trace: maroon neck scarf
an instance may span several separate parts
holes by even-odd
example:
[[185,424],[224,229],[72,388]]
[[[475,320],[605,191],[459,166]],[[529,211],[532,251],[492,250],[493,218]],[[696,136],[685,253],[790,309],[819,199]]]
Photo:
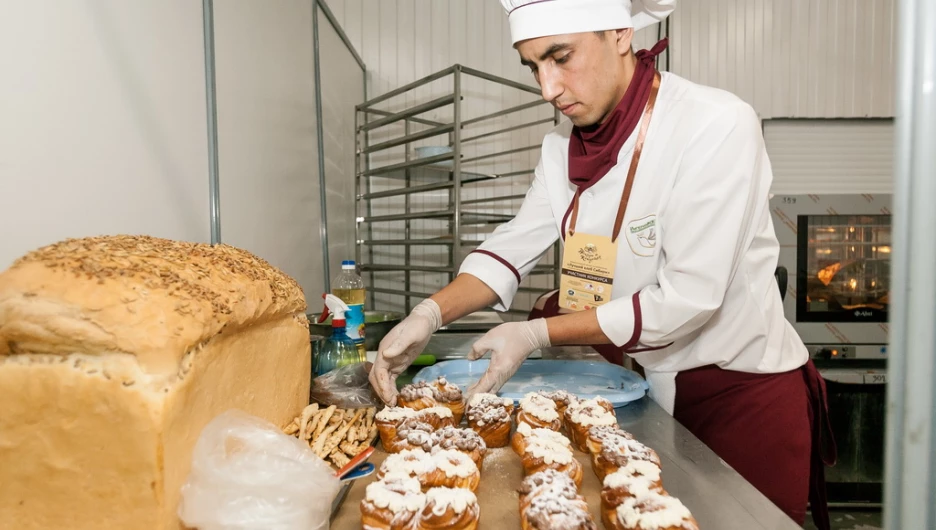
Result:
[[619,151],[636,127],[649,98],[655,72],[655,57],[667,47],[668,39],[663,38],[650,50],[642,50],[636,53],[637,63],[633,77],[622,99],[604,123],[583,128],[573,127],[569,148],[569,180],[578,187],[579,193],[596,184],[617,162]]

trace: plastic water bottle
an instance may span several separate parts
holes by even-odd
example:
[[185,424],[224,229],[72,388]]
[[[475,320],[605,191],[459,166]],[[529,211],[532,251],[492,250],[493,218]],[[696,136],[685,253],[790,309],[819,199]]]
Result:
[[342,272],[333,280],[332,293],[343,301],[350,308],[346,315],[346,331],[348,336],[356,345],[362,358],[366,358],[365,333],[366,335],[365,323],[364,306],[366,295],[363,279],[356,273],[356,263],[352,260],[344,260],[341,266]]

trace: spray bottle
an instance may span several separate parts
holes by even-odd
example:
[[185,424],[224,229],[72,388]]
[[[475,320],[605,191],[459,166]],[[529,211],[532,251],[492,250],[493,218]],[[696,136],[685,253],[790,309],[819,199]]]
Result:
[[340,367],[365,361],[353,340],[348,337],[346,330],[346,320],[345,315],[350,309],[340,298],[331,294],[324,295],[326,307],[332,315],[332,334],[324,342],[315,361],[314,372],[318,376]]

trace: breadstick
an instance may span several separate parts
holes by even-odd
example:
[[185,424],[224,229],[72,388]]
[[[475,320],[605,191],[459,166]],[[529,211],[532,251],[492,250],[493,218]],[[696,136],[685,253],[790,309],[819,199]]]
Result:
[[302,439],[306,438],[307,429],[307,425],[309,421],[319,409],[319,405],[316,403],[312,403],[314,404],[310,404],[304,408],[301,414],[299,423],[300,431],[299,429],[300,435],[298,436]]
[[323,451],[327,454],[336,448],[341,441],[343,441],[352,424],[362,417],[365,411],[362,409],[358,409],[351,421],[344,424],[338,429],[336,433],[329,437],[329,439],[324,446]]
[[300,430],[296,418],[284,429],[283,433],[291,436],[296,435]]
[[334,465],[340,469],[346,465],[350,462],[350,458],[340,451],[336,449],[332,451],[329,455],[330,460],[332,461]]
[[315,441],[312,447],[313,451],[321,458],[323,458],[331,451],[324,451],[327,441],[333,432],[339,427],[335,424],[326,428],[319,436],[315,437]]
[[319,422],[314,433],[313,438],[318,438],[326,428],[327,425],[333,416],[337,408],[335,405],[330,405],[325,411],[323,418]]
[[360,453],[361,449],[358,444],[346,441],[344,441],[339,444],[339,449],[347,455],[352,458]]

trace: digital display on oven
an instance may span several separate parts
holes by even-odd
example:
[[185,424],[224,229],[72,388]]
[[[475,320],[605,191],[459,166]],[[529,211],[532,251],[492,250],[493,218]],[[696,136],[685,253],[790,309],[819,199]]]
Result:
[[797,282],[797,320],[807,322],[886,322],[889,299],[891,243],[891,215],[798,215]]

